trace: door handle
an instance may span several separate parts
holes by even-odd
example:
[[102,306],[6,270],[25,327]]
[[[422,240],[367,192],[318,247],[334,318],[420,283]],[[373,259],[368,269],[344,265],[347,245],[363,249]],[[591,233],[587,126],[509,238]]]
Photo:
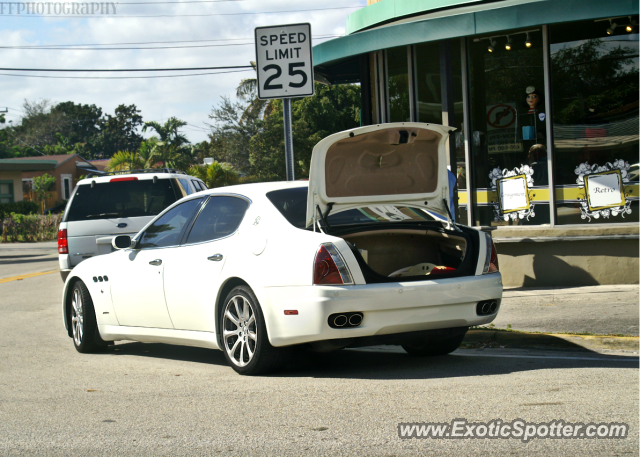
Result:
[[221,261],[223,259],[223,255],[221,254],[216,254],[214,255],[207,258],[207,259],[211,261]]
[[162,264],[162,260],[160,259],[155,259],[157,260],[150,261],[149,264],[154,266],[158,266]]

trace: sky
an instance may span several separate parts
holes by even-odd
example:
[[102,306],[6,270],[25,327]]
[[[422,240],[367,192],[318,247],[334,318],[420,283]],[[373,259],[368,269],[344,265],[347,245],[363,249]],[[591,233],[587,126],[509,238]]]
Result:
[[[0,68],[85,69],[206,67],[248,65],[255,57],[253,34],[255,27],[305,22],[311,22],[314,44],[345,34],[345,20],[349,14],[366,5],[366,0],[327,0],[321,1],[253,0],[206,1],[198,0],[125,0],[110,7],[110,13],[88,18],[71,15],[55,15],[55,3],[43,2],[44,17],[14,10],[9,14],[6,2],[0,16]],[[187,72],[161,73],[40,73],[0,70],[0,111],[8,107],[7,119],[16,124],[20,122],[24,100],[30,101],[48,99],[54,104],[67,101],[85,104],[94,104],[111,115],[119,104],[135,104],[141,111],[144,121],[164,121],[172,115],[189,123],[183,130],[192,143],[206,140],[212,107],[218,104],[223,96],[235,97],[235,90],[242,78],[255,77],[253,70],[211,75],[149,79],[82,79],[25,77],[29,75],[101,77],[182,74]],[[87,45],[79,49],[49,49],[24,47]],[[171,47],[184,46],[171,49],[116,49],[96,50],[100,48]],[[183,43],[113,45],[119,43],[176,42],[187,41]],[[161,16],[157,17],[133,17],[129,16]],[[47,8],[52,11],[47,17]]]

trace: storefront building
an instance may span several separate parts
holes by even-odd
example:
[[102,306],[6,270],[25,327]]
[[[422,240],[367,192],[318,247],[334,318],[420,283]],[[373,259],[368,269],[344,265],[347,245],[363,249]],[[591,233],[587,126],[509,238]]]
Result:
[[362,84],[362,125],[391,122],[420,122],[450,125],[458,130],[449,138],[450,166],[457,177],[456,218],[462,223],[491,230],[499,251],[505,286],[563,286],[638,283],[639,161],[639,61],[638,2],[625,0],[477,1],[437,0],[380,0],[348,16],[346,36],[314,46],[314,62],[317,79],[332,84],[356,82]]

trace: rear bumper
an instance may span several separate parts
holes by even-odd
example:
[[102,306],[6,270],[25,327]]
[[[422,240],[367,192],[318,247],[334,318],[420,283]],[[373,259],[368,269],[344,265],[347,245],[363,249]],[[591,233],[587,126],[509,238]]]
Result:
[[67,281],[66,280],[68,276],[72,270],[71,269],[67,269],[63,270],[61,268],[60,272],[63,283]]
[[59,261],[60,271],[63,283],[64,282],[65,282],[67,277],[72,269],[70,262],[70,258],[69,254],[59,254]]
[[[499,273],[488,275],[414,282],[375,284],[355,286],[319,286],[273,287],[262,288],[255,291],[263,309],[270,341],[273,346],[282,346],[334,339],[366,337],[487,324],[494,320],[498,312],[485,316],[477,316],[476,305],[481,300],[497,300],[499,304],[502,296],[502,277]],[[331,328],[328,324],[328,316],[335,313],[361,311],[364,316],[361,326],[353,328]],[[298,315],[285,315],[284,310],[298,310]]]

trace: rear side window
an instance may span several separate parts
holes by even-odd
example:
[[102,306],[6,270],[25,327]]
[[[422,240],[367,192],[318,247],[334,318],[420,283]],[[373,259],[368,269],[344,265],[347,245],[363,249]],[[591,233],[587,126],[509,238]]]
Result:
[[79,221],[97,219],[122,218],[148,216],[155,216],[183,196],[177,195],[171,179],[158,179],[154,185],[153,179],[143,180],[122,181],[103,183],[95,183],[93,187],[89,184],[85,184],[78,186],[71,202],[70,208],[65,214],[65,221]]
[[180,182],[181,186],[184,191],[184,196],[189,195],[193,193],[189,184],[189,180],[187,179],[179,179],[178,181]]
[[292,225],[298,228],[304,229],[306,216],[308,187],[301,187],[299,188],[286,189],[269,192],[266,195],[271,202]]
[[235,232],[239,226],[249,205],[247,201],[237,197],[221,196],[213,196],[208,201],[198,216],[187,238],[186,244],[190,244],[209,241],[225,237]]

